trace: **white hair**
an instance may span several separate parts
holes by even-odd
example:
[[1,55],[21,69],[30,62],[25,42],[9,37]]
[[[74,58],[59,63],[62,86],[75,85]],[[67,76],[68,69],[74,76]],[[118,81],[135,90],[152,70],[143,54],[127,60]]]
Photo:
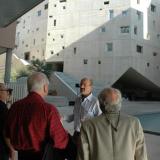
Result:
[[[103,113],[108,112],[117,112],[121,110],[121,106],[122,98],[121,92],[117,89],[113,88],[107,88],[103,89],[100,93],[98,97],[101,109]],[[117,97],[116,101],[108,100],[106,94],[108,92],[114,92],[117,96]]]
[[43,89],[43,86],[47,84],[48,86],[49,82],[49,81],[47,77],[44,73],[39,72],[35,72],[30,76],[28,77],[27,82],[28,91],[30,92],[33,91],[39,91]]

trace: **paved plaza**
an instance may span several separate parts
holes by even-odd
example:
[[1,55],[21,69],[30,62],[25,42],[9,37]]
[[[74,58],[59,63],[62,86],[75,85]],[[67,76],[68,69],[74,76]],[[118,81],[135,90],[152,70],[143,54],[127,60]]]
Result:
[[[151,113],[160,112],[160,102],[132,102],[124,101],[123,104],[122,108],[122,112],[129,113],[127,114],[133,115],[142,114]],[[149,134],[145,134],[146,141],[148,153],[148,159],[151,160],[159,160],[160,154],[160,136],[153,135]],[[72,113],[73,111],[73,107],[58,107],[58,109],[61,115],[68,115]],[[73,134],[73,123],[74,122],[70,123],[63,122],[64,127],[72,134]]]

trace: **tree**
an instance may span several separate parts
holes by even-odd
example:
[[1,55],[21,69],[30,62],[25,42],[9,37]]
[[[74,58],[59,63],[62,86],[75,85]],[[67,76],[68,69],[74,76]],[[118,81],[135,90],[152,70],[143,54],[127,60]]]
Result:
[[23,77],[27,77],[31,74],[27,69],[24,69],[20,70],[16,76],[16,79]]
[[45,74],[49,77],[52,71],[52,65],[48,64],[43,60],[35,59],[37,60],[31,60],[31,64],[28,66],[28,70],[31,72],[41,72]]

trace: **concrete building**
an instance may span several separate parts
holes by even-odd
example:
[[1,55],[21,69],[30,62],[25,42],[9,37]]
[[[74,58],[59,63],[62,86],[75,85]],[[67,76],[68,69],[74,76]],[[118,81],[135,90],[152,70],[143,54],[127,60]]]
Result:
[[[17,48],[14,52],[23,59],[30,60],[36,58],[44,59],[49,63],[53,65],[53,70],[62,71],[71,75],[78,79],[84,76],[89,76],[99,83],[106,85],[115,86],[119,88],[126,94],[132,94],[137,91],[146,96],[152,96],[154,94],[159,92],[160,80],[160,17],[160,0],[154,0],[94,0],[50,0],[44,2],[28,13],[19,20],[20,23],[17,26]],[[45,8],[48,2],[48,9]]]
[[[15,21],[21,16],[32,8],[34,7],[43,1],[44,0],[37,0],[31,1],[33,0],[24,1],[26,0],[19,1],[15,0],[9,1],[10,0],[0,1],[0,40],[0,54],[2,54],[6,52],[5,67],[5,72],[4,81],[5,83],[9,83],[10,82],[11,70],[12,55],[12,51],[15,46],[15,39],[16,23]],[[3,68],[3,66],[1,63],[1,68]]]
[[45,59],[46,38],[47,30],[48,10],[48,0],[45,0],[37,6],[17,20],[16,35],[16,47],[14,51],[19,58],[22,58],[29,61],[29,60],[37,58],[40,59]]

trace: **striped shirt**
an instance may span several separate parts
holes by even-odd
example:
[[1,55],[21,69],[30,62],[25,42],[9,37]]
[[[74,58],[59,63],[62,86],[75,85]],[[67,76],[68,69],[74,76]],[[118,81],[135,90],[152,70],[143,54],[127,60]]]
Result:
[[80,132],[81,124],[84,120],[92,118],[101,114],[102,112],[99,106],[99,102],[97,98],[91,93],[88,97],[84,98],[83,102],[82,99],[82,97],[80,96],[76,98],[75,102],[74,111],[73,109],[74,117],[74,129],[75,131]]

